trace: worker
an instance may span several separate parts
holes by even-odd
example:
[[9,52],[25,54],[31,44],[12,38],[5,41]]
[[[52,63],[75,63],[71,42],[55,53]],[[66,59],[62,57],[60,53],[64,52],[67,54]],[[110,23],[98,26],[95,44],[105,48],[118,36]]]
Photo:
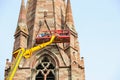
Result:
[[44,37],[45,35],[46,34],[42,33],[38,35],[41,37]]

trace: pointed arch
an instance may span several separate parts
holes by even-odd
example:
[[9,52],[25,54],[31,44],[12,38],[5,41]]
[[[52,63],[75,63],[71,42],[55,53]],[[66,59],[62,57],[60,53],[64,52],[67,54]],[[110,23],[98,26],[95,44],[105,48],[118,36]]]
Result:
[[[56,54],[53,52],[47,49],[43,49],[45,50],[41,50],[36,53],[35,52],[34,59],[32,59],[30,65],[32,65],[32,68],[34,68],[39,64],[41,57],[46,56],[44,55],[49,56],[50,60],[51,58],[52,60],[55,64],[57,68],[59,65],[59,61]],[[33,66],[33,64],[34,64],[34,65]]]
[[35,70],[33,70],[31,79],[34,80],[45,80],[43,79],[50,80],[50,79],[55,80],[58,76],[57,74],[57,76],[55,75],[59,72],[57,71],[59,64],[59,62],[56,55],[54,55],[56,54],[46,49],[39,51],[36,53],[35,52],[34,59],[36,56],[36,59],[31,60],[31,61],[30,65],[34,65],[33,64],[35,65],[31,67]]

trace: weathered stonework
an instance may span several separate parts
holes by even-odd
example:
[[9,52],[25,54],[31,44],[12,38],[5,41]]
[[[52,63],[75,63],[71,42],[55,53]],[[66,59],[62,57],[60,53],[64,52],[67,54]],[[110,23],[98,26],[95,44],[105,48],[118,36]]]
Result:
[[[48,30],[46,23],[49,25],[51,31],[52,30],[69,29],[70,31],[70,43],[54,43],[38,51],[33,53],[33,54],[29,59],[25,59],[23,58],[15,75],[13,80],[85,80],[84,61],[83,56],[81,59],[80,57],[80,53],[78,40],[78,36],[75,30],[74,24],[72,16],[72,13],[70,0],[67,0],[67,4],[65,0],[28,0],[26,9],[25,10],[24,0],[22,0],[22,4],[20,14],[18,21],[18,26],[16,30],[15,35],[14,49],[13,51],[23,47],[24,48],[30,48],[34,46],[36,46],[35,41],[36,35],[42,31],[44,31]],[[11,63],[14,62],[14,58],[13,57],[12,62],[6,61],[5,78],[6,78],[8,73],[10,69]],[[20,24],[22,23],[24,25],[19,25],[20,22]],[[51,79],[49,78],[52,77]]]

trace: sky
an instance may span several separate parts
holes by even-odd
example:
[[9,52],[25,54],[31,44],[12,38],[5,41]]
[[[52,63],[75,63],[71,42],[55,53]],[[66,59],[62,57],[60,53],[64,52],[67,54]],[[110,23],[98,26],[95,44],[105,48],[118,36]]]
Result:
[[[72,9],[73,13],[74,20],[76,31],[77,29],[79,39],[80,47],[80,56],[83,57],[84,57],[85,64],[85,79],[88,80],[120,80],[120,0],[71,0]],[[4,78],[4,73],[5,63],[7,58],[11,59],[12,49],[13,51],[14,37],[14,33],[17,26],[17,24],[21,0],[0,0],[0,46],[0,80],[3,80]]]

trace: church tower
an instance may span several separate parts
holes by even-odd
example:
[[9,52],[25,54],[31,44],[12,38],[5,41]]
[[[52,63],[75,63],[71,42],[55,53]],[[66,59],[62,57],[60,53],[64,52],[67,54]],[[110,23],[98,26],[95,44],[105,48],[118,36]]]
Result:
[[[70,0],[29,0],[27,1],[27,5],[25,6],[24,0],[22,0],[21,5],[20,13],[19,15],[18,24],[14,35],[15,39],[13,52],[18,49],[21,48],[23,48],[28,49],[37,45],[35,42],[36,36],[43,31],[56,30],[69,30],[70,32],[70,42],[68,43],[53,43],[50,45],[38,51],[34,52],[32,56],[28,59],[22,58],[22,61],[21,61],[13,79],[14,80],[85,80],[84,63],[83,57],[80,57],[80,52],[78,39],[78,35],[75,29],[74,22],[72,14],[71,4]],[[7,59],[5,71],[5,77],[6,77],[12,63],[13,61],[14,63],[14,59],[13,58],[11,62],[10,63]]]

